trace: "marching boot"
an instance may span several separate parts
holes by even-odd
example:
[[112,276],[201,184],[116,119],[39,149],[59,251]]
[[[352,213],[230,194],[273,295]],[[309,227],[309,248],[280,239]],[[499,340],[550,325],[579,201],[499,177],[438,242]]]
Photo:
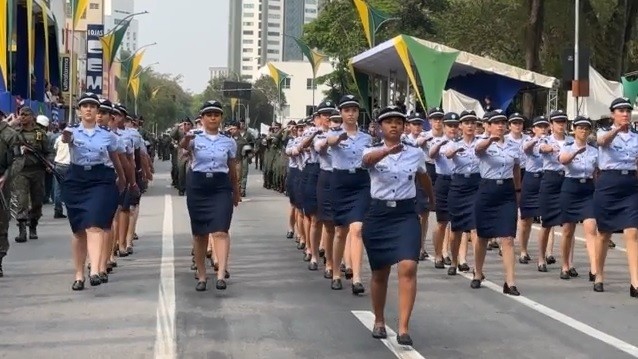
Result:
[[38,238],[37,229],[38,221],[34,219],[32,219],[29,224],[29,239],[33,240],[37,240]]
[[19,235],[15,237],[15,241],[18,243],[23,243],[27,241],[26,225],[26,221],[22,220],[18,222]]

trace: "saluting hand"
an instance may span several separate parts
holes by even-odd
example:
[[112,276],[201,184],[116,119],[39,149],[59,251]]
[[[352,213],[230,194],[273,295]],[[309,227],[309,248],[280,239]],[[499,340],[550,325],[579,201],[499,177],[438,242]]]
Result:
[[500,139],[501,138],[497,136],[493,136],[489,138],[490,143],[498,142]]
[[67,144],[71,142],[71,132],[65,129],[62,133],[62,137],[61,141],[64,143],[68,143]]
[[387,151],[388,154],[396,154],[402,151],[403,149],[403,144],[398,144],[388,148]]
[[585,152],[586,150],[586,146],[585,146],[581,148],[580,148],[575,151],[575,155],[581,154]]
[[338,138],[340,140],[338,141],[343,141],[347,139],[348,139],[348,135],[344,130],[344,132],[340,134]]

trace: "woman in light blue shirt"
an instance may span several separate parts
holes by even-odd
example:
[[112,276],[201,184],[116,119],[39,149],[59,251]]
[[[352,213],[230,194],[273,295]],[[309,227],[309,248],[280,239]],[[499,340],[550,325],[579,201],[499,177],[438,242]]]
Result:
[[302,169],[303,171],[302,155],[297,148],[302,139],[302,135],[305,127],[301,119],[298,124],[291,120],[288,126],[291,126],[291,132],[292,138],[288,140],[285,148],[285,152],[289,159],[289,173],[287,179],[288,194],[291,202],[294,208],[294,216],[295,230],[298,240],[297,245],[297,249],[302,250],[306,248],[306,239],[303,223],[303,194],[301,191]]
[[237,145],[233,139],[221,133],[220,128],[223,112],[222,105],[216,101],[208,101],[201,108],[199,112],[202,120],[202,130],[189,131],[180,142],[180,147],[191,152],[192,158],[186,184],[187,206],[190,219],[193,238],[194,256],[197,269],[198,282],[196,286],[196,291],[205,291],[207,282],[205,259],[210,235],[214,240],[214,251],[218,260],[218,266],[216,286],[217,290],[225,290],[227,286],[225,279],[229,252],[229,237],[228,233],[232,220],[233,208],[241,202],[241,197],[236,172],[228,169],[235,169]]
[[519,163],[521,156],[520,146],[514,141],[505,139],[505,132],[507,119],[502,110],[495,110],[488,113],[489,138],[480,140],[475,147],[475,152],[480,161],[479,168],[482,178],[476,198],[474,213],[477,229],[478,239],[474,247],[475,252],[475,269],[471,287],[475,289],[480,288],[481,282],[484,278],[483,269],[488,239],[496,238],[501,239],[502,260],[505,270],[505,280],[502,293],[515,296],[520,295],[515,283],[515,267],[514,241],[517,229],[517,192],[520,192],[520,170]]
[[630,278],[630,297],[638,298],[638,180],[636,174],[636,160],[638,156],[638,135],[630,129],[630,124],[633,107],[628,98],[618,98],[611,103],[610,108],[613,124],[609,127],[601,128],[597,135],[598,151],[598,161],[600,172],[598,177],[594,194],[594,213],[601,238],[596,243],[597,266],[593,290],[597,292],[603,292],[604,267],[608,246],[612,233],[622,230],[625,241]]
[[587,249],[591,265],[589,275],[591,282],[596,278],[592,274],[596,272],[595,264],[596,260],[595,251],[595,243],[597,235],[596,223],[594,213],[593,196],[595,187],[594,180],[598,166],[598,149],[586,143],[592,128],[592,120],[578,115],[572,122],[574,130],[574,142],[563,146],[560,152],[559,160],[565,167],[565,178],[561,189],[560,200],[562,209],[563,227],[564,235],[561,241],[562,268],[560,278],[566,280],[579,275],[572,262],[572,256],[574,245],[574,235],[576,224],[582,221],[585,233]]
[[363,222],[362,235],[372,272],[371,289],[371,298],[375,320],[372,336],[381,339],[386,338],[384,308],[386,300],[389,274],[393,265],[398,264],[399,288],[399,320],[397,342],[402,345],[413,345],[412,340],[409,334],[409,322],[416,295],[416,283],[417,265],[421,247],[420,224],[416,208],[416,185],[420,185],[427,194],[432,204],[435,200],[430,179],[425,168],[425,156],[421,149],[401,142],[400,138],[406,121],[405,115],[395,106],[381,110],[377,119],[382,129],[382,141],[365,149],[363,153],[363,165],[369,170],[371,183],[370,192],[371,200]]
[[[351,258],[345,257],[346,267],[351,263],[351,268],[346,268],[345,274],[346,279],[352,279],[352,293],[356,295],[364,293],[365,289],[361,281],[361,268],[363,253],[363,243],[361,237],[361,225],[370,199],[370,181],[368,171],[362,167],[362,151],[373,141],[371,136],[359,130],[358,123],[360,105],[357,99],[351,95],[345,95],[340,101],[338,106],[342,117],[342,131],[330,131],[327,136],[327,142],[332,155],[333,172],[331,185],[332,193],[332,203],[334,214],[334,222],[336,227],[336,241],[334,246],[333,263],[341,263],[345,251]],[[339,290],[343,289],[340,271],[333,271],[332,290]],[[347,245],[349,250],[345,250]]]
[[[76,272],[72,290],[84,290],[84,271],[87,252],[91,265],[89,278],[91,286],[101,285],[102,281],[99,275],[99,265],[104,243],[105,231],[110,230],[118,204],[119,193],[124,191],[127,181],[118,156],[118,143],[116,135],[107,128],[97,125],[97,114],[100,104],[99,99],[95,94],[87,93],[81,96],[78,102],[81,119],[79,124],[67,127],[62,135],[62,141],[69,144],[71,163],[62,187],[64,201],[67,208],[68,217],[74,237],[72,246]],[[113,163],[113,168],[106,165]]]
[[461,240],[464,232],[476,239],[476,224],[474,218],[474,205],[480,182],[479,161],[475,153],[475,146],[479,139],[475,135],[477,117],[474,111],[463,111],[460,115],[460,128],[462,137],[447,144],[442,150],[445,156],[453,162],[453,172],[448,195],[448,206],[452,235],[450,246],[453,261],[448,269],[448,275],[457,275],[457,269],[463,272],[468,272],[470,268],[466,261],[467,247],[467,239]]

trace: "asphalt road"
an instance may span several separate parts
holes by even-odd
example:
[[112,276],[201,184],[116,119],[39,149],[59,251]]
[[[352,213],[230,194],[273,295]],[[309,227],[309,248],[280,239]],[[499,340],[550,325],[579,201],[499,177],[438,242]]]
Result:
[[[605,293],[594,293],[587,278],[588,264],[583,242],[578,242],[574,260],[581,277],[567,281],[559,280],[559,265],[551,265],[549,273],[538,273],[534,264],[517,265],[518,287],[524,296],[516,298],[501,295],[502,267],[497,251],[489,252],[485,271],[488,278],[481,290],[471,290],[469,277],[448,277],[445,270],[436,270],[429,260],[420,264],[418,296],[411,323],[414,348],[398,346],[392,337],[385,341],[374,340],[370,334],[371,318],[369,296],[354,297],[349,290],[337,292],[330,290],[330,282],[322,277],[322,271],[310,272],[293,242],[285,237],[288,207],[286,197],[262,188],[260,174],[252,168],[247,198],[235,212],[231,233],[232,247],[229,288],[218,292],[209,280],[209,291],[195,292],[196,282],[190,269],[190,231],[184,197],[179,197],[169,185],[168,162],[158,163],[156,179],[143,200],[134,255],[120,259],[109,283],[80,292],[72,292],[73,270],[70,254],[70,230],[66,220],[52,220],[52,206],[46,206],[38,240],[20,244],[12,242],[17,228],[12,223],[10,236],[12,247],[4,263],[5,277],[0,280],[0,358],[235,358],[239,359],[330,358],[360,359],[395,358],[638,358],[638,301],[628,297],[628,278],[622,240],[615,238],[619,248],[608,253]],[[394,274],[387,305],[388,328],[396,330],[396,279]],[[537,256],[534,236],[529,247],[532,255]],[[557,235],[556,255],[560,239]]]

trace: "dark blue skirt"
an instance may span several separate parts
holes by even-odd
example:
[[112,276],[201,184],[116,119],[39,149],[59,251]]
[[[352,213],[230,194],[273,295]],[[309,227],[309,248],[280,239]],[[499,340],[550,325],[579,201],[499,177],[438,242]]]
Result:
[[429,201],[427,195],[420,184],[418,180],[416,180],[416,210],[418,214],[427,214],[429,211]]
[[201,236],[219,232],[228,233],[231,223],[233,211],[233,204],[232,185],[228,174],[219,172],[215,173],[208,173],[189,171],[186,177],[186,201],[191,223],[191,231],[193,235]]
[[317,194],[318,209],[317,216],[319,220],[328,222],[332,222],[334,215],[331,200],[331,181],[332,173],[331,171],[321,170],[319,174],[316,190]]
[[539,195],[542,176],[542,172],[538,172],[534,173],[530,172],[526,172],[522,178],[520,201],[519,207],[522,220],[523,219],[540,217]]
[[94,227],[106,230],[110,229],[118,206],[119,192],[116,183],[116,173],[113,169],[103,165],[87,166],[71,165],[68,171],[62,186],[62,194],[71,228],[73,233],[76,233]]
[[296,206],[295,188],[295,184],[300,175],[300,171],[298,168],[288,167],[288,172],[286,178],[286,189],[287,195],[289,199],[289,203],[294,206]]
[[303,171],[305,172],[304,181],[302,185],[303,195],[303,209],[304,215],[308,216],[315,215],[317,212],[318,203],[317,202],[317,186],[320,169],[319,163],[311,163],[307,164]]
[[393,265],[403,260],[409,260],[418,261],[421,247],[421,229],[419,219],[416,210],[416,199],[409,199],[391,202],[372,199],[363,221],[362,232],[363,241],[372,271]]
[[[430,178],[433,186],[435,185],[437,177],[436,168],[435,170],[435,165],[430,163],[426,163],[426,171]],[[435,212],[437,208],[433,208],[429,211],[434,212]]]
[[636,171],[605,170],[601,172],[597,179],[596,186],[593,199],[594,203],[594,212],[598,228],[601,233],[611,233],[621,231],[628,228],[638,228],[638,180],[636,177]]
[[562,211],[562,215],[563,223],[577,223],[586,219],[590,219],[594,218],[593,194],[595,189],[593,179],[565,178],[563,182],[560,196],[560,200]]
[[562,225],[563,221],[561,213],[561,206],[560,195],[564,178],[562,172],[554,171],[544,171],[540,186],[539,199],[540,212],[542,224],[542,227],[549,228]]
[[332,200],[332,206],[334,214],[334,224],[337,226],[346,226],[356,222],[362,222],[370,201],[370,179],[368,170],[358,169],[352,173],[347,170],[339,170],[335,169],[331,178]]
[[437,179],[434,186],[436,203],[435,202],[436,212],[436,218],[437,222],[445,222],[450,220],[448,209],[448,197],[451,181],[451,176],[443,175],[437,175]]
[[516,194],[513,179],[498,180],[482,179],[480,183],[475,202],[474,214],[478,238],[487,239],[506,237],[515,237],[517,226],[517,211]]
[[305,172],[300,168],[298,174],[293,183],[293,189],[295,200],[295,208],[299,209],[299,210],[303,211],[304,196],[303,185],[305,181],[305,177],[307,176],[307,172]]
[[481,180],[480,174],[477,173],[466,176],[462,175],[453,175],[448,196],[448,207],[451,226],[451,230],[455,232],[467,232],[476,229],[474,214],[474,208],[476,196]]

